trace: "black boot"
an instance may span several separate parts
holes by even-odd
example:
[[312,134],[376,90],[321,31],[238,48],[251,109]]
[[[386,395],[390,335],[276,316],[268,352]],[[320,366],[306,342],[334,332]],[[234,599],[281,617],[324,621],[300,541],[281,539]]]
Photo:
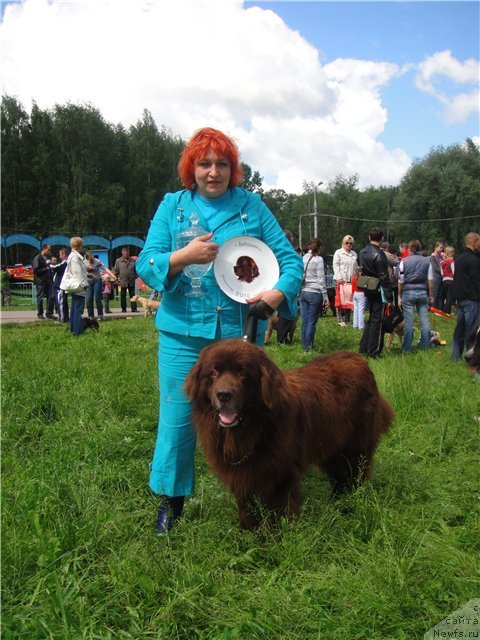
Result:
[[162,496],[156,522],[155,535],[161,536],[169,532],[178,521],[182,515],[185,497],[181,496],[174,497]]

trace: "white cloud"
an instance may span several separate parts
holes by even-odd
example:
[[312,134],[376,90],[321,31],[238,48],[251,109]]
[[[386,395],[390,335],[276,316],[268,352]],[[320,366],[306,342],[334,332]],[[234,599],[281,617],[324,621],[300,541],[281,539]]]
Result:
[[28,109],[34,99],[41,108],[49,108],[56,103],[89,102],[100,109],[106,120],[131,125],[140,118],[144,108],[149,109],[159,126],[164,125],[187,139],[197,127],[208,125],[221,128],[237,139],[244,160],[264,176],[268,185],[301,192],[303,180],[333,180],[337,174],[359,174],[361,186],[398,183],[411,161],[401,149],[388,149],[377,140],[389,118],[381,100],[381,87],[403,71],[395,65],[379,62],[339,59],[322,67],[317,50],[271,11],[255,8],[245,9],[240,0],[178,0],[174,2],[146,0],[26,0],[21,4],[7,6],[0,30],[3,43],[3,92],[17,96]]
[[[479,89],[478,91],[480,69],[478,60],[470,59],[462,63],[453,57],[451,51],[446,50],[427,57],[419,66],[414,83],[420,90],[433,96],[442,104],[444,120],[448,123],[464,122],[471,115],[479,112]],[[474,85],[469,92],[454,92],[439,88],[439,84],[444,85],[445,81],[449,81],[456,87]]]

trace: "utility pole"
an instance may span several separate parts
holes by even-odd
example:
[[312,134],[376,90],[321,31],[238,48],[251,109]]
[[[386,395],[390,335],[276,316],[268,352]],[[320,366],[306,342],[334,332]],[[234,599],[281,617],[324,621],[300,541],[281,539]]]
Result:
[[314,199],[313,204],[313,212],[307,214],[303,214],[299,216],[299,233],[298,231],[299,239],[299,244],[302,248],[302,218],[307,217],[313,216],[314,222],[314,237],[318,237],[317,235],[318,231],[317,216],[317,200],[316,196],[317,192],[317,188],[323,184],[323,181],[319,181],[314,187],[313,192]]
[[321,186],[323,183],[323,181],[319,181],[314,187],[314,199],[313,204],[314,226],[314,237],[318,237],[318,233],[317,214],[317,187]]

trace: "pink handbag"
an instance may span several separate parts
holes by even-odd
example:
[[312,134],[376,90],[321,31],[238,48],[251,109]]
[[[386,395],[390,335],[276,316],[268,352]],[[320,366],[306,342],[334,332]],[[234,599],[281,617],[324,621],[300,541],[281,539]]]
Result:
[[352,284],[348,282],[344,282],[339,285],[339,295],[340,307],[353,309],[353,297]]

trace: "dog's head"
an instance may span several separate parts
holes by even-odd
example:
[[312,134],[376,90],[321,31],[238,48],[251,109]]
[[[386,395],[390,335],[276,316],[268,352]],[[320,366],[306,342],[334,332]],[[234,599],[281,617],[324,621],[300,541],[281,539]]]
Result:
[[245,282],[250,283],[261,274],[255,261],[250,257],[246,256],[242,256],[238,258],[236,266],[234,268],[234,272],[239,280]]
[[470,368],[475,374],[478,380],[480,377],[480,325],[475,327],[474,327],[467,341],[467,350],[464,357],[466,362]]
[[185,389],[194,409],[203,413],[214,412],[217,426],[227,429],[251,422],[254,417],[264,411],[272,411],[275,406],[275,401],[285,386],[285,379],[282,372],[267,356],[261,348],[238,339],[228,339],[216,343],[202,350],[197,363],[191,370],[186,379]]

